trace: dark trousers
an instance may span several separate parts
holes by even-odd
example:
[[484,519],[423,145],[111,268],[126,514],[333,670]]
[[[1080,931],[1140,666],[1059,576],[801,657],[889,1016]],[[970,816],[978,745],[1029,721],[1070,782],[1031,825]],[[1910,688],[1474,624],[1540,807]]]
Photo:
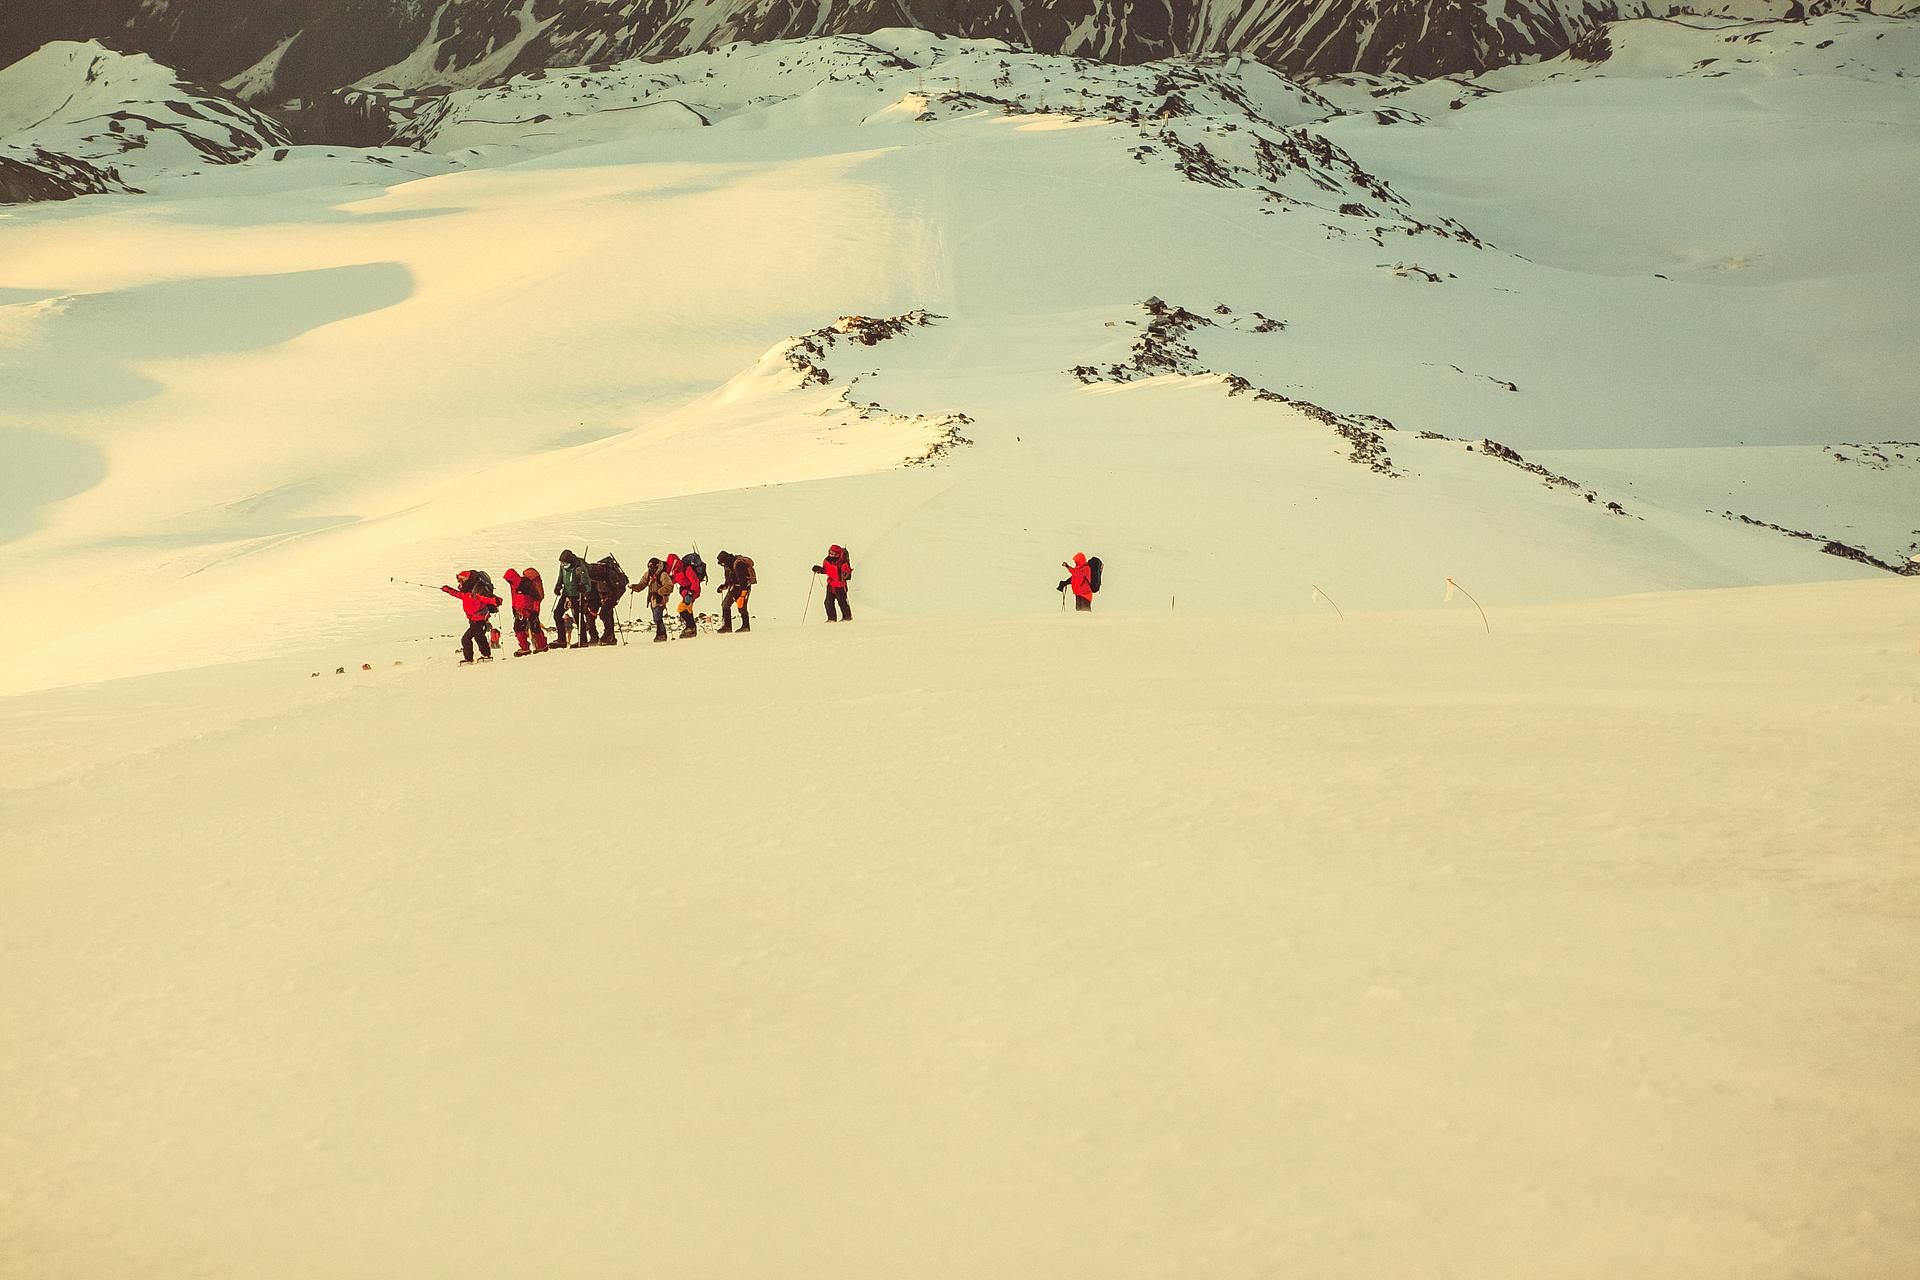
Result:
[[490,621],[485,619],[471,621],[461,640],[463,656],[465,660],[472,661],[474,657],[474,646],[477,641],[480,657],[491,658],[489,639],[491,627]]
[[617,602],[602,601],[599,610],[601,625],[601,644],[616,644]]
[[556,597],[554,608],[554,625],[556,632],[558,646],[564,648],[569,646],[569,638],[577,616],[577,605],[567,597]]
[[664,619],[666,608],[665,604],[655,604],[650,607],[656,640],[663,640],[667,638]]
[[747,606],[751,588],[746,587],[724,589],[721,600],[723,624],[723,630],[733,630],[732,618],[734,607],[738,607],[743,628],[748,625],[748,617]]
[[1074,598],[1076,611],[1084,612],[1091,611],[1092,604],[1091,597],[1084,597],[1076,595]]
[[847,595],[847,588],[843,587],[829,587],[826,594],[826,613],[828,621],[845,620],[853,620]]

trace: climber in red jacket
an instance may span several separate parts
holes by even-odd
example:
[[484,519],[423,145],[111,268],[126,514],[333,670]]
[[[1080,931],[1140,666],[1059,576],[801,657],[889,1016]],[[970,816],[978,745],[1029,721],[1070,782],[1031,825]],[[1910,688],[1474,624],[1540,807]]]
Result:
[[441,590],[460,601],[469,625],[461,640],[463,656],[462,663],[474,662],[474,645],[477,640],[481,661],[492,660],[489,639],[491,614],[501,606],[501,600],[487,591],[467,589],[472,580],[470,571],[462,571],[457,577],[458,587],[444,585]]
[[826,577],[826,606],[827,621],[852,620],[848,596],[848,586],[852,572],[849,553],[840,545],[831,545],[822,563],[813,567],[813,572]]
[[700,577],[687,562],[677,555],[671,554],[667,557],[666,566],[672,581],[678,587],[680,600],[677,608],[682,624],[682,638],[692,638],[698,634],[696,616],[693,607],[701,592],[702,583]]
[[516,656],[523,656],[531,652],[545,652],[548,644],[541,618],[541,610],[544,599],[544,583],[537,569],[529,566],[524,572],[509,568],[504,575],[511,589],[515,633],[517,644]]
[[1084,553],[1075,553],[1071,563],[1063,562],[1062,567],[1068,570],[1070,576],[1059,584],[1059,589],[1064,590],[1070,587],[1075,597],[1075,611],[1091,611],[1093,591],[1093,571]]

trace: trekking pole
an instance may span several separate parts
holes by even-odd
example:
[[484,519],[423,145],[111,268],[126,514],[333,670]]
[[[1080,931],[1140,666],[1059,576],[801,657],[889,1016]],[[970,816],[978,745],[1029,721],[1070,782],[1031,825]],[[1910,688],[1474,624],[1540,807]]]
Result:
[[810,573],[809,578],[809,587],[806,600],[806,604],[803,608],[803,615],[801,625],[803,628],[810,612],[811,594],[814,579],[817,575]]
[[1464,588],[1459,586],[1450,576],[1445,579],[1447,588],[1446,599],[1450,601],[1455,590],[1459,591],[1475,604],[1482,618],[1486,631],[1490,636],[1490,624],[1487,620],[1484,609],[1477,600]]
[[439,587],[390,576],[389,581],[396,584],[405,585],[437,591],[442,589]]
[[1344,620],[1344,613],[1333,599],[1316,586],[1312,585],[1312,602],[1324,601],[1333,607],[1343,622]]

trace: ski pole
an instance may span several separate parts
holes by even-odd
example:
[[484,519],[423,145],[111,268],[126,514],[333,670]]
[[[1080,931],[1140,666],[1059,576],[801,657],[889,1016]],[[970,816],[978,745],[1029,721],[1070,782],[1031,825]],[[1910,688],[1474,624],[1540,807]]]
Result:
[[390,577],[389,582],[404,585],[437,591],[442,589],[439,587],[394,577]]
[[806,604],[803,608],[803,615],[801,625],[803,628],[810,612],[811,594],[814,579],[817,575],[810,573],[809,578],[809,587],[806,600]]
[[1474,603],[1482,618],[1486,631],[1490,636],[1490,625],[1485,614],[1484,609],[1473,595],[1464,588],[1459,586],[1450,576],[1445,579],[1447,590],[1446,599],[1450,601],[1455,590],[1459,591]]

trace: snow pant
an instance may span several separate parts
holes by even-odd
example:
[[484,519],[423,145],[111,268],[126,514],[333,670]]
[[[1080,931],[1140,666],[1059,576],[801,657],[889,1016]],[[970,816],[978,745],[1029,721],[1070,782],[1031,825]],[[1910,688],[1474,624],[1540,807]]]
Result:
[[548,646],[546,635],[537,608],[533,611],[525,613],[516,611],[514,619],[514,631],[520,652],[529,652],[530,644],[533,651],[544,652]]
[[693,598],[683,594],[678,607],[678,611],[683,626],[682,637],[691,637],[697,635],[697,624],[692,602]]
[[579,617],[577,602],[563,596],[555,598],[554,613],[554,624],[557,636],[557,646],[563,648],[569,647],[570,635]]
[[829,622],[839,620],[853,620],[845,586],[835,588],[829,587],[826,594],[826,615]]
[[666,608],[665,604],[655,604],[651,606],[651,611],[656,641],[664,641],[668,638],[664,620]]
[[474,657],[474,647],[477,642],[481,658],[491,658],[489,639],[492,624],[486,619],[471,621],[461,640],[464,661],[472,661]]
[[723,621],[721,631],[730,633],[733,629],[732,614],[735,607],[739,610],[741,622],[741,630],[747,630],[750,625],[747,609],[751,588],[747,587],[725,589],[721,599]]
[[1090,596],[1080,596],[1076,594],[1074,598],[1076,611],[1081,612],[1086,612],[1091,611],[1092,603]]
[[601,630],[600,642],[606,644],[617,644],[617,601],[609,602],[603,600],[599,607]]

